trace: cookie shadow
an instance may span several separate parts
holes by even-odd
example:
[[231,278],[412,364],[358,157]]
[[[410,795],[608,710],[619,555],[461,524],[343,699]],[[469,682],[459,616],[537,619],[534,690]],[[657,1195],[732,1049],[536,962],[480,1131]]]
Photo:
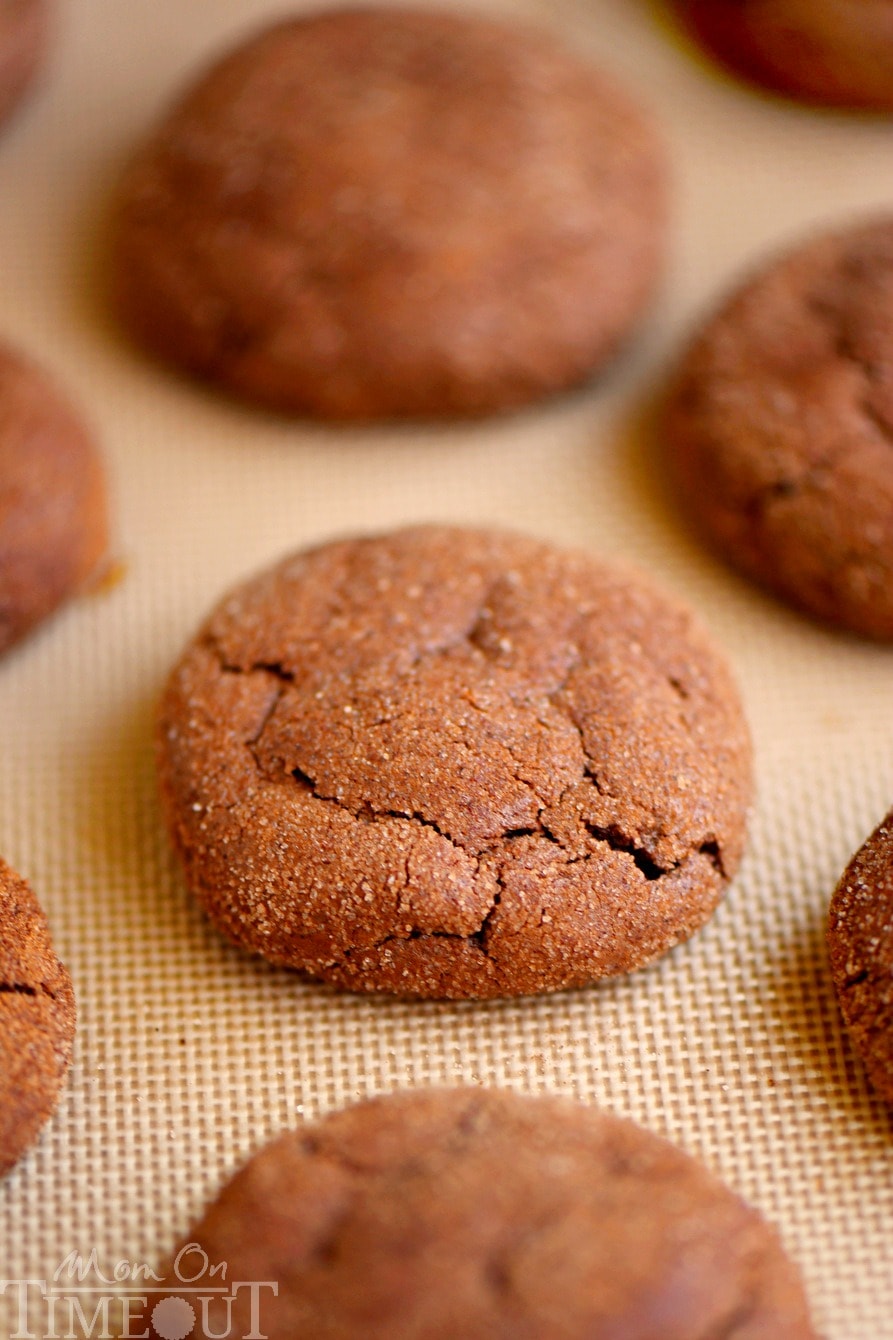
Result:
[[869,1144],[890,1146],[893,1139],[893,1112],[874,1091],[844,1025],[831,976],[826,944],[827,908],[823,905],[803,913],[769,946],[765,980],[772,980],[772,989],[765,991],[763,1020],[768,1052],[782,1071],[776,1081],[792,1092],[808,1094],[815,1119],[840,1133],[850,1146],[856,1136]]

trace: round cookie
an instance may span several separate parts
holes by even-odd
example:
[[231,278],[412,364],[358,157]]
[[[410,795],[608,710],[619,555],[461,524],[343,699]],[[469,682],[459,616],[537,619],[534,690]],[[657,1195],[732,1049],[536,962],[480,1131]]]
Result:
[[98,453],[82,422],[45,374],[7,348],[0,346],[0,652],[4,651],[77,591],[96,571],[106,549],[107,529],[104,475]]
[[893,637],[893,217],[879,219],[811,240],[766,266],[722,306],[688,351],[670,392],[663,425],[665,455],[680,501],[695,527],[731,564],[790,603],[820,619],[875,639]]
[[47,0],[0,0],[0,123],[10,115],[30,86],[43,57],[46,42],[47,12]]
[[795,98],[822,104],[893,111],[893,0],[675,0],[676,7],[695,36],[727,66],[745,78]]
[[626,94],[542,33],[475,16],[397,8],[328,11],[290,20],[263,31],[213,66],[178,102],[139,154],[123,186],[112,259],[116,306],[133,335],[155,353],[242,396],[287,412],[337,419],[481,415],[510,409],[582,382],[612,355],[642,315],[662,266],[666,214],[664,153],[653,126]]
[[[457,1089],[408,1092],[362,1103],[303,1130],[289,1131],[257,1153],[223,1190],[188,1237],[214,1262],[227,1261],[231,1279],[269,1283],[255,1290],[259,1331],[275,1340],[311,1335],[316,1340],[653,1340],[730,1336],[744,1340],[812,1340],[813,1332],[799,1275],[763,1219],[690,1156],[639,1126],[563,1098],[523,1096],[500,1090]],[[171,1265],[164,1280],[171,1293],[156,1307],[154,1335],[166,1335],[186,1300],[176,1297],[177,1275]],[[248,1334],[252,1291],[240,1289],[230,1334]],[[180,1257],[180,1276],[191,1275],[204,1260],[195,1246]],[[206,1332],[222,1331],[223,1305],[216,1316],[212,1302]]]
[[892,811],[851,861],[834,894],[830,908],[828,940],[832,977],[844,1018],[874,1086],[886,1101],[893,1103],[893,815]]
[[750,746],[739,700],[725,664],[687,611],[640,579],[574,552],[513,534],[430,526],[330,544],[291,557],[227,595],[183,655],[163,698],[158,735],[160,782],[169,825],[192,891],[226,936],[269,959],[348,988],[438,998],[527,994],[578,985],[642,966],[694,932],[711,914],[741,855],[750,789]]
[[76,1008],[70,977],[53,950],[46,919],[29,885],[0,859],[0,1176],[6,1173],[35,1141],[41,1128],[54,1111],[71,1056],[75,1030]]

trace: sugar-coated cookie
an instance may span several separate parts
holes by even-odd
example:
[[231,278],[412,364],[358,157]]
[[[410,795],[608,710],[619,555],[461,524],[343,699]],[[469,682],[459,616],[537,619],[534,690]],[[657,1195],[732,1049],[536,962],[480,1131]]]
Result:
[[70,977],[53,950],[46,919],[29,885],[0,859],[0,1176],[6,1173],[35,1141],[42,1127],[54,1111],[71,1058],[75,1030],[76,1008]]
[[709,917],[740,858],[751,784],[749,737],[727,665],[688,611],[643,580],[578,553],[514,534],[433,526],[329,544],[291,557],[227,595],[181,658],[162,701],[158,738],[161,790],[172,835],[193,893],[230,939],[273,960],[349,988],[431,997],[479,997],[532,993],[577,985],[644,965],[687,937]]
[[104,473],[98,451],[82,420],[43,372],[6,347],[0,346],[0,653],[42,621],[96,573],[107,547],[107,509]]
[[478,16],[384,7],[327,11],[282,22],[243,43],[201,77],[173,108],[139,154],[122,189],[113,262],[116,304],[128,328],[155,353],[246,398],[294,413],[337,419],[478,415],[512,408],[586,380],[609,358],[637,323],[655,287],[665,245],[665,154],[652,124],[625,92],[540,32]]
[[852,859],[836,890],[831,903],[828,931],[828,943],[833,980],[846,1024],[876,1090],[893,1104],[893,815],[892,811]]
[[665,453],[680,501],[695,527],[730,563],[790,603],[825,621],[877,639],[893,639],[893,217],[882,217],[809,240],[771,262],[724,303],[689,348],[670,393],[663,428]]
[[[257,1331],[277,1340],[535,1340],[688,1340],[727,1337],[737,1340],[814,1340],[802,1286],[775,1233],[756,1212],[690,1156],[637,1125],[566,1099],[468,1088],[402,1093],[356,1105],[303,1130],[289,1131],[257,1153],[227,1185],[188,1236],[180,1273],[188,1276],[204,1263],[228,1262],[230,1280],[264,1282],[263,1287],[238,1290],[230,1334],[247,1334],[254,1300]],[[194,1296],[177,1293],[177,1274],[169,1269],[169,1295],[154,1305],[154,1336],[185,1335]],[[211,1300],[205,1334],[222,1333],[228,1303]]]

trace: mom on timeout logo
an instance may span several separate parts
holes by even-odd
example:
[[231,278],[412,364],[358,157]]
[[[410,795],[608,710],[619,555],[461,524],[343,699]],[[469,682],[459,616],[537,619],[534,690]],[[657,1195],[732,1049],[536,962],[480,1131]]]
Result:
[[180,1249],[167,1276],[159,1276],[148,1265],[122,1260],[105,1272],[100,1266],[96,1247],[85,1257],[73,1250],[57,1267],[51,1279],[0,1280],[0,1306],[11,1307],[12,1329],[5,1333],[7,1340],[189,1340],[269,1340],[262,1324],[263,1300],[278,1296],[278,1282],[229,1280],[227,1262],[212,1263],[199,1243],[189,1243]]

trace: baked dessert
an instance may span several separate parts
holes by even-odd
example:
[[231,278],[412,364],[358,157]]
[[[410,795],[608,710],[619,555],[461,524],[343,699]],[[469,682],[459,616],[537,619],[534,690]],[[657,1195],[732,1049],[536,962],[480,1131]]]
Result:
[[44,57],[47,39],[48,7],[46,0],[0,0],[0,124],[9,117],[30,88]]
[[60,1091],[71,1060],[76,1018],[75,998],[69,975],[53,949],[45,916],[27,882],[0,859],[0,1176],[5,1175],[33,1143],[58,1104]]
[[854,856],[837,887],[831,902],[828,929],[828,944],[833,981],[844,1019],[874,1087],[883,1098],[893,1103],[893,815],[892,811]]
[[710,916],[741,857],[751,785],[749,736],[727,664],[688,611],[639,577],[575,552],[510,533],[429,526],[332,543],[288,558],[227,595],[180,658],[164,695],[158,729],[159,781],[168,824],[190,888],[215,923],[233,941],[276,962],[345,987],[424,997],[483,997],[555,990],[638,968],[687,937]]
[[697,39],[728,68],[750,80],[794,98],[818,104],[893,112],[893,0],[674,0],[678,10]]
[[99,453],[81,418],[43,372],[8,347],[0,346],[0,654],[17,641],[96,575],[106,551],[108,538],[105,476]]
[[[257,1153],[232,1179],[189,1234],[182,1272],[190,1275],[204,1260],[228,1263],[230,1280],[258,1282],[238,1290],[230,1323],[225,1301],[210,1298],[206,1334],[231,1323],[233,1334],[248,1333],[255,1301],[255,1329],[274,1340],[313,1335],[314,1340],[628,1340],[675,1340],[727,1336],[740,1340],[805,1340],[814,1337],[800,1280],[772,1228],[693,1158],[637,1125],[566,1099],[523,1096],[500,1090],[456,1089],[406,1092],[356,1105],[304,1130],[289,1131]],[[185,1335],[196,1316],[194,1295],[178,1293],[174,1271],[166,1276],[171,1292],[150,1307],[154,1336]]]
[[623,90],[541,32],[470,14],[378,7],[322,11],[269,26],[216,63],[187,90],[140,150],[122,186],[112,262],[115,305],[128,329],[152,352],[240,396],[288,412],[337,420],[480,415],[511,409],[588,379],[611,357],[640,320],[655,288],[665,249],[667,176],[663,146],[650,119]]
[[810,239],[767,264],[727,299],[699,333],[681,363],[670,390],[662,430],[665,459],[681,505],[694,527],[729,563],[799,609],[839,627],[886,641],[893,633],[893,217],[877,217]]

